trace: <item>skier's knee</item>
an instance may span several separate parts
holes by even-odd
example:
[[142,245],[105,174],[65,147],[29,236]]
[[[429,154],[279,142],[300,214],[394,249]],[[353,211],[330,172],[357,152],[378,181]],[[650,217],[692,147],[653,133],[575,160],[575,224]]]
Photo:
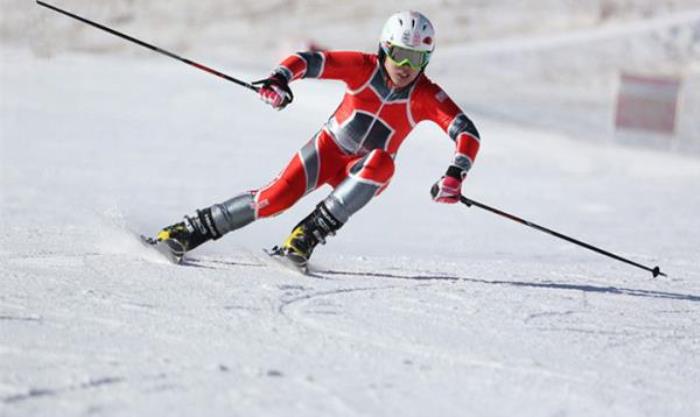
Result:
[[388,183],[394,173],[395,168],[392,156],[386,151],[379,149],[375,149],[368,154],[366,158],[364,158],[355,171],[361,177],[380,184]]

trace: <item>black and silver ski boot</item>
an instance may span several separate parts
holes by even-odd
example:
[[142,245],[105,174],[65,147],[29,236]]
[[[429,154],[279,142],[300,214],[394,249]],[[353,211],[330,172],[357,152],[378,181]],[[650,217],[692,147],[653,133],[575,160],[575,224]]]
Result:
[[305,269],[312,254],[314,249],[320,243],[325,245],[325,240],[328,235],[333,235],[343,225],[328,210],[322,201],[313,212],[299,223],[280,247],[272,249],[279,254],[285,256],[293,262],[300,268]]
[[165,243],[176,257],[182,257],[184,253],[189,251],[212,239],[217,239],[222,236],[216,229],[213,222],[210,209],[197,210],[196,216],[191,217],[185,216],[184,220],[164,228],[150,242],[154,244],[161,242]]

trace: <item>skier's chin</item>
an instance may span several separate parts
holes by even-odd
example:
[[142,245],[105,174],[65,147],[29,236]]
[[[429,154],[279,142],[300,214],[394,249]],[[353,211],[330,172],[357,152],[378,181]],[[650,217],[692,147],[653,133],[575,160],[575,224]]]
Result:
[[416,77],[417,76],[411,75],[404,77],[403,77],[396,75],[397,76],[390,77],[392,82],[396,88],[402,88],[407,86],[413,82]]
[[419,71],[408,69],[404,67],[400,67],[394,64],[390,60],[386,60],[384,64],[386,72],[394,88],[401,88],[405,87],[409,85],[418,77]]

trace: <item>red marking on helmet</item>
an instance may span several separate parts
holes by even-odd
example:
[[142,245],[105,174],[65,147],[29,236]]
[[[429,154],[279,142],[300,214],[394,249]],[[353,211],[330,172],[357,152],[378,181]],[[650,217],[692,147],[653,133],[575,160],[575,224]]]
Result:
[[432,43],[432,38],[430,36],[423,38],[423,43],[428,44],[426,45],[431,45]]

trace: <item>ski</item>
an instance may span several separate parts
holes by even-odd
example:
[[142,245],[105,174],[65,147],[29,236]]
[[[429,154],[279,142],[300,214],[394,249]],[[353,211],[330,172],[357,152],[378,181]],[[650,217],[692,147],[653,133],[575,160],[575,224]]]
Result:
[[271,259],[279,265],[283,267],[287,270],[301,274],[305,276],[313,276],[309,269],[307,261],[301,262],[292,257],[289,256],[283,252],[281,248],[276,246],[270,249],[263,249],[264,253]]
[[140,239],[143,245],[150,249],[155,251],[164,257],[173,264],[182,264],[185,251],[180,243],[173,239],[169,239],[161,241],[148,237],[140,235]]

